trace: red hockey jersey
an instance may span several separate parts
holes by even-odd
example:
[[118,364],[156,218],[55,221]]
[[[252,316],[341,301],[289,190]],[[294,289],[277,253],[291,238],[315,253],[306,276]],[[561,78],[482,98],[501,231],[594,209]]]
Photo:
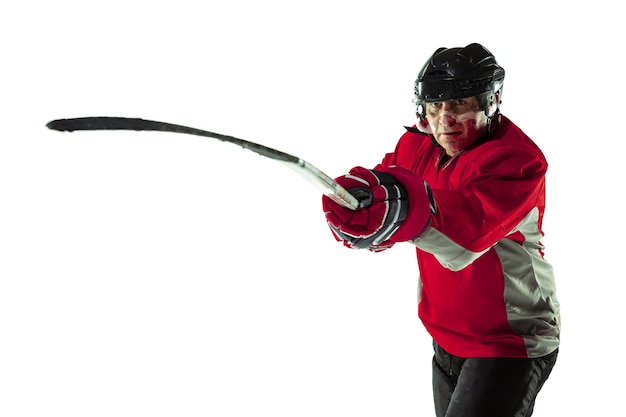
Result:
[[557,300],[552,267],[544,258],[540,238],[544,235],[541,228],[545,201],[545,178],[547,163],[543,154],[530,138],[508,119],[504,115],[496,134],[446,160],[443,148],[434,145],[430,137],[409,130],[401,137],[394,152],[386,155],[380,167],[399,166],[410,169],[427,181],[432,189],[437,210],[429,227],[414,241],[420,273],[418,315],[433,339],[447,351],[459,357],[539,357],[555,351],[559,344],[559,304]]

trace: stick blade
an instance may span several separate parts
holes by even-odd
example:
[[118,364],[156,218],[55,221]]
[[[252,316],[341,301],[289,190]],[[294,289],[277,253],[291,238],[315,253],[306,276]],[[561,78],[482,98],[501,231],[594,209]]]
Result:
[[164,126],[169,124],[137,118],[113,117],[83,117],[79,118],[67,118],[50,121],[46,126],[50,129],[58,131],[67,131],[71,132],[79,130],[169,130]]

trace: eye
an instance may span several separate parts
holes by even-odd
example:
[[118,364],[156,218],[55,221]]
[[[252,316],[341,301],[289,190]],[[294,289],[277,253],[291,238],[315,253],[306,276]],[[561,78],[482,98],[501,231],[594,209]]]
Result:
[[467,103],[468,102],[464,99],[457,99],[453,102],[458,106],[465,106]]
[[443,107],[443,102],[428,102],[430,103],[426,103],[426,113],[431,114],[429,115],[434,116],[436,115],[440,112]]

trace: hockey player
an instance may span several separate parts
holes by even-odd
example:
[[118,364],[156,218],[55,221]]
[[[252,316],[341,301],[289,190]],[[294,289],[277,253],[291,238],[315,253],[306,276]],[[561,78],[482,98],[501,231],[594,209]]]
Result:
[[544,259],[541,239],[545,199],[546,160],[541,151],[523,131],[499,111],[505,71],[485,47],[475,43],[462,48],[438,48],[422,68],[415,83],[415,98],[418,122],[401,136],[395,148],[373,170],[357,166],[336,181],[364,201],[364,207],[353,212],[323,196],[323,206],[328,224],[336,238],[349,248],[364,248],[375,252],[387,249],[400,241],[415,244],[420,276],[419,317],[433,339],[434,350],[432,379],[435,410],[437,417],[518,417],[531,415],[537,395],[556,362],[559,344],[559,309],[551,265]]

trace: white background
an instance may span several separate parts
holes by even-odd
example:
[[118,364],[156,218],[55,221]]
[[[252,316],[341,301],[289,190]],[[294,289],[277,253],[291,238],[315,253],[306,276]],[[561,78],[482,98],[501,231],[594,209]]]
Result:
[[405,125],[415,122],[411,105],[413,81],[420,67],[437,47],[484,43],[507,71],[501,110],[531,136],[545,152],[550,164],[545,231],[546,258],[554,265],[563,313],[563,343],[557,367],[537,400],[535,416],[618,415],[624,363],[620,353],[623,310],[623,143],[623,23],[615,2],[527,1],[505,8],[493,2],[349,1],[106,1],[17,1],[2,10],[0,86],[0,416],[434,416],[430,386],[431,342],[416,315],[417,268],[412,247],[400,245],[381,254],[348,250],[336,243],[326,227],[317,190],[283,166],[235,146],[210,139],[166,133],[112,132],[58,133],[44,127],[51,119],[87,116],[127,116],[167,121],[240,137],[295,154],[336,177],[355,165],[372,166],[393,148]]

